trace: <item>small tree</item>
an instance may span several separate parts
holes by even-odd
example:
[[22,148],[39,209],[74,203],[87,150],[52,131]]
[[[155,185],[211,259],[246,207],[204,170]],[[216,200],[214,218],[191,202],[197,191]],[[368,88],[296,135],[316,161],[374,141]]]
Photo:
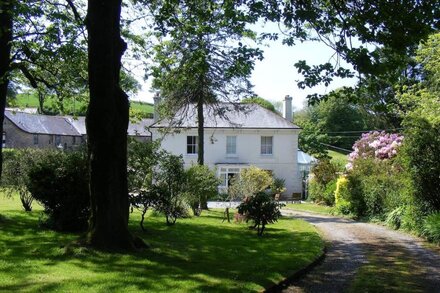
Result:
[[148,143],[140,142],[134,139],[129,141],[128,150],[127,170],[130,204],[141,212],[141,218],[140,225],[142,230],[145,231],[144,224],[145,216],[149,208],[154,207],[158,201],[158,195],[153,185],[154,168],[157,165],[164,153],[163,151],[159,151],[159,146],[158,141]]
[[167,225],[171,225],[175,224],[176,220],[187,215],[186,207],[184,201],[186,177],[182,156],[177,156],[169,154],[165,154],[159,162],[157,170],[154,175],[154,184],[151,191],[158,199],[155,205],[155,209],[160,212],[164,213]]
[[34,199],[28,189],[27,186],[29,182],[29,178],[28,173],[34,162],[34,157],[36,153],[29,149],[21,149],[23,150],[10,151],[4,152],[3,170],[1,180],[2,178],[2,187],[8,196],[11,196],[14,192],[18,193],[23,207],[25,211],[32,211],[32,203]]
[[246,222],[252,220],[254,224],[251,228],[255,229],[256,227],[258,236],[262,236],[263,233],[267,224],[271,224],[276,222],[281,215],[280,208],[285,204],[281,204],[275,201],[267,194],[263,192],[259,192],[253,196],[246,198],[238,207],[238,213],[246,217]]
[[217,193],[217,188],[221,181],[216,177],[215,173],[206,166],[202,165],[195,165],[187,170],[187,188],[188,200],[193,212],[195,216],[200,216],[202,207],[206,203],[208,199],[214,197]]

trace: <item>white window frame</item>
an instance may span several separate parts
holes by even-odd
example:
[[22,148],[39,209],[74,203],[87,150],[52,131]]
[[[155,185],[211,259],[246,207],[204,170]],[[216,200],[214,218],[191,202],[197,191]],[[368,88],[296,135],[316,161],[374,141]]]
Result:
[[2,147],[5,148],[6,146],[6,132],[3,132],[2,137]]
[[[186,145],[186,154],[191,155],[197,155],[198,153],[198,136],[187,136]],[[191,138],[191,142],[190,140]],[[189,149],[190,147],[191,149]],[[190,150],[190,152],[188,151]]]
[[261,147],[260,151],[261,155],[265,156],[269,156],[273,155],[273,136],[261,136]]
[[229,156],[235,156],[237,153],[237,136],[226,136],[226,154]]

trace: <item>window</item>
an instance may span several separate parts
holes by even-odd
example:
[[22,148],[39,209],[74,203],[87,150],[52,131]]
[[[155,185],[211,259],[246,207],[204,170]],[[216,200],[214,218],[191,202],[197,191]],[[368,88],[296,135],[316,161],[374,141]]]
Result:
[[264,155],[272,155],[273,153],[273,137],[271,136],[262,136],[261,139],[261,154]]
[[60,135],[56,135],[55,138],[55,145],[58,146],[61,144],[61,136]]
[[76,137],[74,136],[72,136],[72,145],[75,145],[76,143]]
[[187,154],[197,154],[198,152],[198,136],[187,136]]
[[2,139],[2,147],[5,148],[6,146],[6,132],[3,132]]
[[34,145],[38,145],[39,141],[39,139],[38,134],[34,134],[33,137],[33,141]]
[[227,136],[226,145],[226,154],[232,155],[230,154],[236,154],[236,136]]

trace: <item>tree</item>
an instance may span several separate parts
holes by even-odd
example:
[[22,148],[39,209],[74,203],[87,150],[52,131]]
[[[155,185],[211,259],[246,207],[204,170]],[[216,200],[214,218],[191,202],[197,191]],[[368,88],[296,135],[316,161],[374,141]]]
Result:
[[[236,102],[242,97],[250,94],[250,84],[248,79],[254,66],[254,60],[262,57],[262,52],[258,49],[249,47],[241,42],[243,37],[254,38],[255,34],[245,27],[256,19],[245,12],[245,8],[242,4],[232,0],[222,1],[195,0],[175,1],[157,1],[153,7],[154,19],[163,35],[167,36],[166,40],[161,39],[154,53],[156,64],[152,69],[154,87],[160,89],[168,115],[172,117],[177,113],[190,116],[197,112],[198,134],[198,163],[203,166],[204,160],[204,109],[218,107],[214,114],[222,117],[227,109],[218,102],[223,101]],[[182,119],[174,124],[178,126]],[[195,104],[195,110],[191,107]]]
[[216,195],[218,191],[217,189],[220,182],[215,173],[206,166],[202,165],[193,165],[186,171],[188,200],[191,207],[195,216],[200,216],[202,208],[207,205],[207,200],[212,197]]
[[[9,78],[11,55],[10,57],[11,50],[12,32],[13,24],[12,15],[13,1],[3,0],[0,3],[0,133],[3,134],[3,130],[4,112],[5,108],[9,82]],[[0,175],[2,172],[2,166],[3,160],[2,149],[2,145],[0,145]]]
[[276,111],[275,107],[271,102],[264,99],[260,97],[253,97],[249,98],[246,98],[240,101],[243,103],[250,104],[255,103],[253,104],[257,104],[268,110],[273,112],[276,113]]
[[107,1],[89,0],[86,22],[88,33],[88,65],[90,100],[87,112],[86,123],[88,138],[88,149],[90,164],[90,179],[91,213],[88,241],[93,246],[98,248],[119,249],[134,249],[134,243],[133,238],[128,229],[129,209],[127,177],[127,131],[129,119],[129,106],[128,97],[119,85],[120,80],[121,58],[126,48],[126,44],[121,37],[120,26],[121,0],[111,0]]
[[[335,51],[335,62],[311,66],[304,61],[300,61],[294,65],[304,75],[304,79],[298,83],[299,88],[312,87],[318,84],[328,85],[336,77],[354,77],[356,72],[361,82],[366,78],[375,77],[379,80],[389,80],[391,72],[402,72],[408,68],[408,56],[412,56],[417,48],[418,43],[439,27],[439,13],[440,9],[438,1],[430,0],[421,2],[416,0],[402,1],[370,0],[361,2],[353,0],[340,2],[336,1],[293,1],[280,3],[278,13],[275,5],[261,10],[267,18],[283,21],[289,36],[282,41],[289,45],[294,45],[296,41],[313,40],[323,42]],[[339,66],[342,58],[355,69],[353,70]],[[309,101],[316,102],[324,97],[316,94],[309,96]]]

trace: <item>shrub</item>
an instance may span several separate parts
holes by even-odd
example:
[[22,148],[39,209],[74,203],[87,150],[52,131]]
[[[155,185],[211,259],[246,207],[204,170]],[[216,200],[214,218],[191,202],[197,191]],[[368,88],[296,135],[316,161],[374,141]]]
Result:
[[131,206],[137,208],[141,213],[141,218],[140,225],[142,230],[145,231],[144,224],[145,216],[148,210],[156,205],[158,201],[158,194],[156,190],[152,190],[153,184],[154,169],[164,154],[164,152],[159,150],[159,145],[157,141],[149,143],[141,142],[134,139],[130,139],[128,145],[127,171],[129,198]]
[[38,150],[39,157],[31,167],[28,174],[29,180],[27,187],[35,199],[41,203],[48,218],[47,224],[50,228],[63,231],[76,231],[86,229],[89,215],[89,209],[90,201],[89,197],[88,164],[87,158],[85,152],[66,152],[47,150]]
[[402,224],[403,218],[405,212],[405,208],[404,206],[400,206],[392,211],[387,215],[386,221],[385,221],[388,226],[396,230],[400,228]]
[[411,176],[412,182],[414,186],[414,195],[417,202],[423,202],[425,213],[430,213],[434,211],[440,211],[440,123],[434,124],[422,118],[413,118],[407,120],[405,124],[406,128],[406,140],[403,148],[403,152],[407,161],[407,168]]
[[28,189],[27,186],[29,180],[28,173],[29,170],[33,164],[36,156],[38,152],[31,149],[22,149],[18,150],[3,151],[3,171],[1,179],[1,186],[9,197],[15,192],[18,193],[23,207],[25,211],[32,211],[32,203],[34,199]]
[[338,166],[334,164],[329,160],[327,159],[322,159],[312,168],[312,172],[317,183],[323,186],[325,186],[330,182],[337,179]]
[[279,195],[286,191],[287,190],[285,186],[285,179],[279,178],[275,178],[274,177],[273,182],[270,187],[271,191],[274,195]]
[[254,224],[252,228],[257,229],[257,235],[261,237],[267,224],[275,223],[281,215],[280,208],[284,205],[277,202],[272,199],[271,196],[263,192],[259,192],[252,196],[246,198],[238,207],[238,213],[244,216],[247,223],[250,219]]
[[216,196],[218,192],[217,188],[220,182],[215,173],[206,166],[204,165],[193,165],[186,171],[187,185],[186,191],[188,196],[187,198],[190,205],[193,211],[194,215],[199,216],[201,212],[202,207],[207,205],[207,200]]
[[155,206],[155,209],[165,215],[167,225],[173,225],[178,218],[186,217],[188,214],[185,199],[186,174],[184,170],[183,160],[182,156],[177,156],[166,153],[161,158],[154,175],[154,183],[152,186],[152,191],[157,199]]
[[270,173],[255,166],[251,166],[251,167],[241,170],[240,174],[233,179],[230,187],[229,188],[229,193],[231,198],[245,198],[253,195],[259,192],[261,192],[269,188],[273,184],[273,179]]
[[348,214],[350,213],[352,208],[351,206],[350,199],[351,197],[349,189],[349,182],[347,178],[345,177],[339,177],[337,180],[336,184],[336,188],[334,193],[335,203],[336,208],[340,213],[344,214]]
[[308,194],[309,199],[316,203],[320,204],[324,204],[330,206],[334,205],[334,193],[336,189],[336,179],[332,180],[325,185],[318,183],[318,182],[314,176],[309,180],[308,186],[309,190],[309,196]]
[[436,213],[431,214],[426,217],[423,223],[423,235],[430,241],[439,243],[440,241],[440,212],[436,212]]

